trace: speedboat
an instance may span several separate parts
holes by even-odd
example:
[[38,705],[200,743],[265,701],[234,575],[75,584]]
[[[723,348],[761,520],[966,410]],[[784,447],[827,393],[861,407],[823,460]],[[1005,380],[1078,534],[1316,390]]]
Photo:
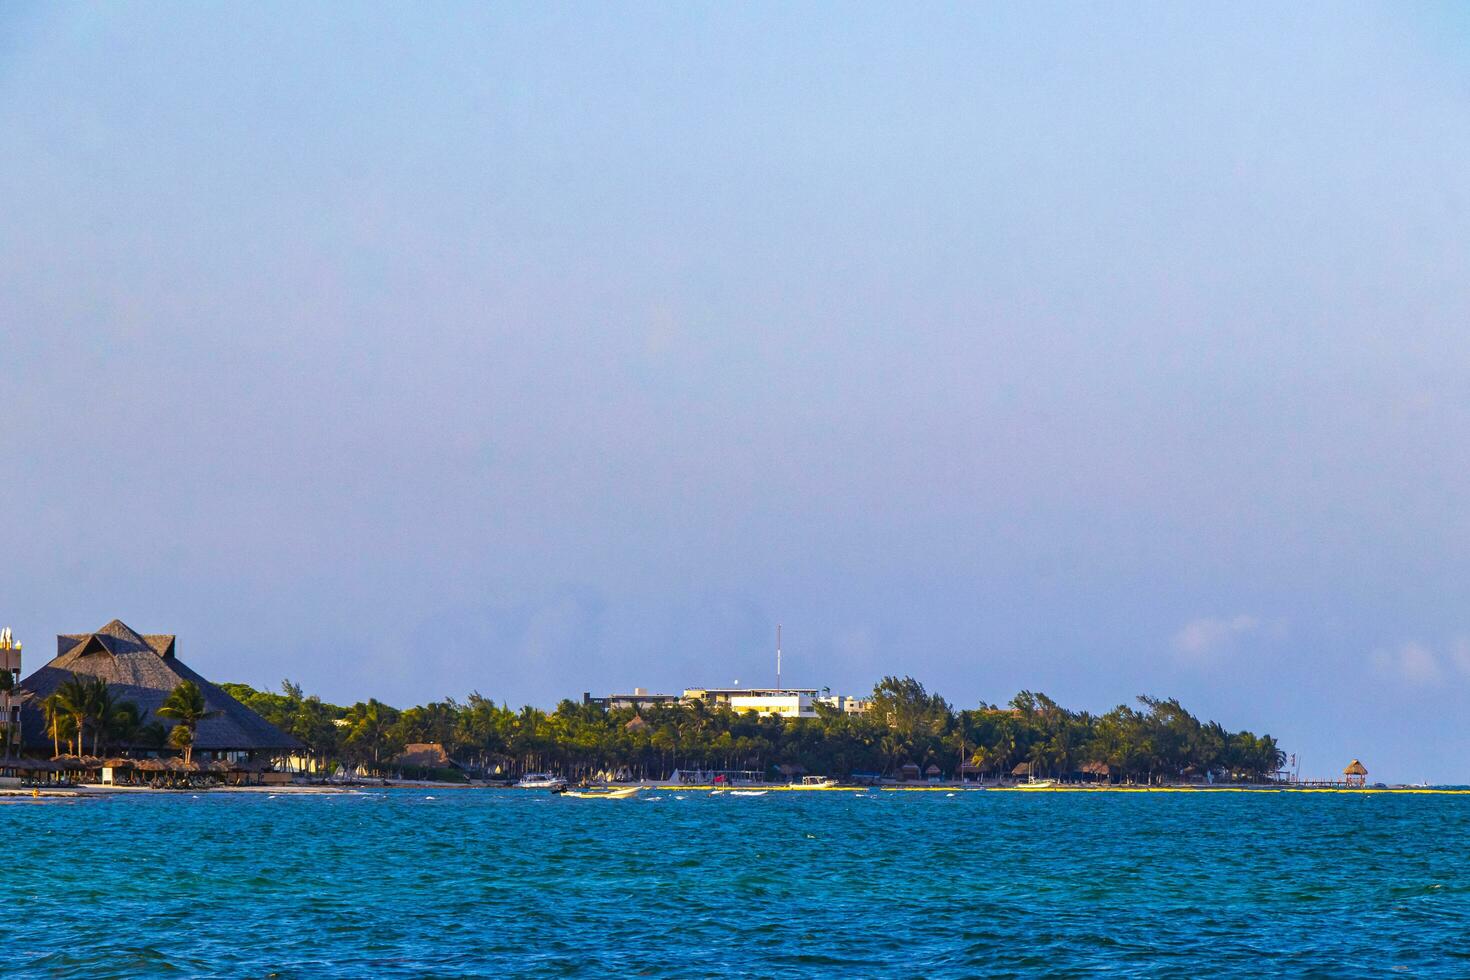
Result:
[[806,790],[817,790],[833,788],[838,786],[838,780],[832,777],[816,776],[804,776],[800,783],[791,784],[791,789]]
[[567,785],[567,780],[549,773],[527,773],[515,784],[516,788],[529,789],[543,789],[555,791],[560,791],[565,789]]
[[765,790],[731,790],[729,795],[733,796],[754,797],[764,796],[769,791]]

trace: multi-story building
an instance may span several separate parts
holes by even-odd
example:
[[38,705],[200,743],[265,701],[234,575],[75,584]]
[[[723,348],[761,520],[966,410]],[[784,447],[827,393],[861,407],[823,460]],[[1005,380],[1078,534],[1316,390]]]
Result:
[[683,700],[677,695],[649,693],[644,687],[634,687],[632,694],[610,694],[604,697],[594,697],[588,692],[583,692],[583,704],[596,705],[608,710],[626,708],[640,709],[656,705],[676,704]]
[[20,708],[18,690],[21,673],[22,644],[14,639],[9,626],[0,629],[0,670],[9,675],[9,682],[0,693],[0,746],[11,747],[19,744]]
[[657,705],[684,704],[700,701],[713,708],[729,708],[735,711],[790,718],[816,718],[818,713],[817,705],[825,704],[842,713],[857,714],[866,711],[870,705],[866,700],[840,695],[822,694],[817,689],[732,687],[728,688],[688,688],[680,695],[649,693],[645,688],[635,688],[633,694],[611,694],[604,697],[592,697],[590,693],[583,693],[583,703],[598,705],[606,709],[629,708],[639,709]]

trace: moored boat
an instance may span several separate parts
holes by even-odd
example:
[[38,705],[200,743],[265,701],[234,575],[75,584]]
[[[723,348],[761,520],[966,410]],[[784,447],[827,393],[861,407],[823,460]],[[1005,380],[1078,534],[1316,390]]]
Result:
[[627,799],[636,795],[642,787],[636,786],[632,787],[608,788],[592,788],[581,790],[568,790],[559,795],[581,799]]
[[556,791],[566,790],[567,781],[563,778],[550,773],[527,773],[515,784],[515,788],[530,789],[542,789]]
[[818,790],[834,788],[839,785],[835,778],[823,776],[804,776],[800,782],[791,784],[790,789],[799,790]]

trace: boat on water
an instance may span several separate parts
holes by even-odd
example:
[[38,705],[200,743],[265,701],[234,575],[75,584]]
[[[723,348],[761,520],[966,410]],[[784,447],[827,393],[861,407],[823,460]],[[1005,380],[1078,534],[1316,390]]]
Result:
[[1026,782],[1018,783],[1015,789],[1032,790],[1049,789],[1057,786],[1056,781],[1051,779],[1037,779],[1032,775]]
[[767,790],[730,790],[728,795],[735,796],[757,797],[766,795],[769,791]]
[[567,786],[567,782],[564,778],[548,773],[527,773],[515,784],[515,788],[530,789],[542,789],[556,791],[564,790]]
[[791,784],[790,789],[799,790],[819,790],[833,788],[839,785],[835,778],[823,776],[804,776],[800,782]]
[[567,797],[582,799],[627,799],[636,795],[643,787],[633,787],[609,788],[591,788],[583,790],[567,790],[559,795]]

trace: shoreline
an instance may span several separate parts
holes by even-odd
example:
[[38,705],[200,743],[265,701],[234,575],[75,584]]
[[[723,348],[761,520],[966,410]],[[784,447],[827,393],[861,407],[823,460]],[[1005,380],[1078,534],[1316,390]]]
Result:
[[[1470,795],[1470,788],[1401,786],[1375,787],[1199,786],[1054,786],[1050,787],[933,785],[919,786],[844,786],[813,788],[786,786],[761,786],[717,787],[711,784],[683,785],[649,783],[632,785],[651,791],[706,793],[736,789],[788,794],[843,793],[923,793],[968,794],[994,792],[1029,795],[1042,794],[1223,794],[1450,795]],[[546,790],[527,790],[511,786],[413,781],[378,785],[344,786],[300,785],[274,786],[226,786],[176,789],[90,784],[69,787],[0,789],[0,804],[44,800],[54,801],[136,796],[265,795],[269,797],[294,796],[368,795],[390,790],[480,790],[543,794]]]

